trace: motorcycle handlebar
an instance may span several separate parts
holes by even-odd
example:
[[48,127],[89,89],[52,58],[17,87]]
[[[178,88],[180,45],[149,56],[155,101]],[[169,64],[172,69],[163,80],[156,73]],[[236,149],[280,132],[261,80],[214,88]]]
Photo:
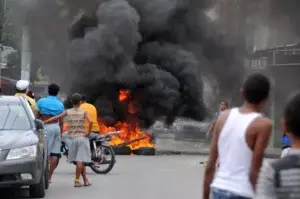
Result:
[[113,135],[120,134],[121,131],[111,131],[113,132],[109,132],[104,135],[111,135],[112,136]]

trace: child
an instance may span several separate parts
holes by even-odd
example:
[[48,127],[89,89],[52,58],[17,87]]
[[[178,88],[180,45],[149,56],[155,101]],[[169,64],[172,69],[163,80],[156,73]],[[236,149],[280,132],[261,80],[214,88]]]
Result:
[[284,116],[282,122],[282,126],[285,133],[291,140],[291,147],[287,155],[281,159],[277,160],[274,162],[265,164],[261,171],[256,189],[256,198],[261,199],[275,199],[273,198],[284,199],[299,198],[300,194],[300,140],[300,116],[299,118],[300,110],[300,92],[299,92],[291,98],[286,105],[284,111]]
[[[86,175],[86,170],[85,165],[91,163],[91,157],[90,146],[88,136],[90,135],[93,122],[92,122],[87,113],[79,108],[82,98],[80,94],[76,93],[72,95],[71,100],[73,108],[67,110],[58,116],[52,117],[44,122],[46,124],[59,119],[63,118],[67,116],[68,124],[68,133],[72,140],[71,145],[69,151],[68,160],[71,162],[76,164],[76,175],[74,185],[74,187],[90,186],[91,185]],[[85,119],[89,121],[89,126],[88,131],[85,130]],[[83,178],[84,184],[81,184],[79,179],[81,174]]]

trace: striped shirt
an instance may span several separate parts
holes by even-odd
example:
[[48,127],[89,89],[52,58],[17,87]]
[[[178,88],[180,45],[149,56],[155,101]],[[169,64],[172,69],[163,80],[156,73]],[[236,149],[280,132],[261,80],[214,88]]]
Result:
[[288,155],[282,159],[280,159],[272,163],[268,163],[263,166],[259,176],[258,182],[256,188],[256,199],[300,199],[300,149],[291,149]]
[[85,128],[85,111],[80,109],[76,109],[72,108],[67,110],[67,116],[68,132],[71,137],[82,136],[84,136]]

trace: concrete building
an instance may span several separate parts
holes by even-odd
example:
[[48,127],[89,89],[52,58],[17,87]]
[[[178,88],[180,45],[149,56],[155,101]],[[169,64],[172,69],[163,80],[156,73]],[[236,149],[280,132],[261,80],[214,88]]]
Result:
[[298,77],[300,70],[300,53],[299,36],[300,30],[297,30],[297,21],[298,17],[297,3],[300,7],[300,2],[292,0],[287,1],[273,0],[262,0],[258,2],[237,0],[215,0],[214,12],[214,16],[216,28],[219,33],[225,35],[229,45],[238,42],[246,48],[250,54],[245,59],[245,68],[247,72],[259,71],[267,74],[271,79],[274,87],[267,107],[265,112],[274,122],[273,136],[270,143],[270,147],[280,147],[280,140],[281,132],[280,123],[284,102],[287,96],[293,91],[300,87],[300,81]]
[[280,119],[282,115],[285,99],[286,101],[287,96],[295,90],[299,89],[300,83],[298,76],[300,69],[300,50],[299,37],[294,25],[295,16],[298,11],[293,9],[291,6],[297,7],[297,5],[288,4],[292,1],[288,1],[283,9],[281,2],[274,0],[266,0],[261,1],[262,9],[257,12],[257,16],[252,27],[252,34],[247,35],[250,47],[252,43],[253,49],[249,56],[246,65],[250,71],[257,70],[263,71],[270,76],[273,82],[273,88],[268,115],[274,120],[274,127],[273,136],[271,142],[271,146],[280,147],[280,140],[281,134]]

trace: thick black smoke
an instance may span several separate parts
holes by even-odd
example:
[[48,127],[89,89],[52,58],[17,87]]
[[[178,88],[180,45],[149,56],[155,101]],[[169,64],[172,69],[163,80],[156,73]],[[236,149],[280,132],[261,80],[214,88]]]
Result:
[[[67,93],[82,92],[88,95],[91,102],[97,106],[101,118],[110,123],[125,120],[133,114],[139,119],[141,125],[148,128],[155,120],[163,118],[169,125],[178,116],[188,117],[198,120],[203,120],[207,114],[203,101],[203,75],[209,74],[217,80],[222,91],[230,93],[235,85],[239,83],[242,78],[243,70],[237,57],[239,56],[237,45],[229,46],[224,44],[224,37],[219,37],[214,28],[205,15],[205,11],[210,4],[203,3],[210,1],[188,0],[91,0],[87,1],[73,0],[66,0],[57,5],[56,1],[41,0],[38,7],[28,15],[28,23],[31,29],[31,33],[35,39],[32,43],[34,61],[42,63],[46,72],[50,74],[50,78],[61,84]],[[118,101],[119,91],[125,89],[131,92],[130,99],[124,102]],[[129,102],[134,104],[135,112],[130,114],[127,107]],[[74,14],[83,13],[74,20]],[[71,26],[67,30],[67,24]]]
[[[97,26],[87,26],[81,22],[87,17],[81,17],[78,21],[74,23],[71,29],[72,40],[70,46],[70,51],[69,58],[71,62],[71,70],[77,71],[73,76],[72,92],[84,92],[88,95],[93,96],[91,101],[95,101],[100,111],[100,115],[112,117],[118,120],[126,119],[126,114],[116,114],[117,111],[126,112],[126,109],[115,109],[118,102],[118,93],[120,89],[130,89],[132,100],[136,109],[136,114],[143,126],[151,126],[156,119],[166,116],[166,123],[172,123],[177,116],[184,116],[193,118],[199,120],[203,120],[206,114],[202,99],[202,85],[200,72],[198,73],[199,63],[192,52],[185,50],[183,46],[171,40],[166,37],[158,37],[161,33],[165,34],[172,29],[168,30],[161,29],[167,25],[170,16],[158,19],[163,24],[154,24],[161,26],[151,28],[151,23],[142,31],[140,25],[144,24],[138,11],[125,0],[113,0],[101,3],[96,13],[97,22]],[[106,101],[112,102],[112,112],[107,115],[103,114],[102,110],[107,108],[100,105]],[[169,9],[177,9],[175,5]],[[165,12],[167,15],[172,13]],[[169,12],[177,12],[173,10]],[[155,28],[160,32],[156,32]]]

